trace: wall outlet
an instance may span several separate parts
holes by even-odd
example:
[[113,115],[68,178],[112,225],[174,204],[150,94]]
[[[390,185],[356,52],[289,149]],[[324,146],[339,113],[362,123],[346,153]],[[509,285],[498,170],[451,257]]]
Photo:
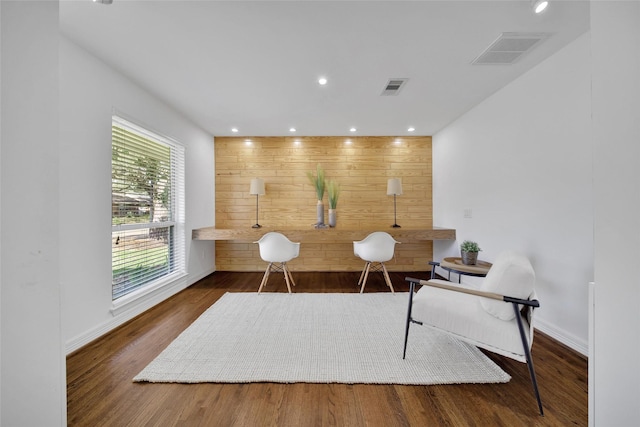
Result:
[[472,209],[470,208],[465,208],[463,211],[463,217],[466,218],[472,218]]

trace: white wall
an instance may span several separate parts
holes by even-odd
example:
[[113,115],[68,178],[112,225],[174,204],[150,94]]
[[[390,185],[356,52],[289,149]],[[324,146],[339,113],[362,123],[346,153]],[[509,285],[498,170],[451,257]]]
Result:
[[640,1],[610,2],[595,1],[591,3],[591,24],[593,75],[592,83],[594,166],[595,234],[595,323],[592,367],[595,374],[590,380],[590,404],[591,426],[626,426],[637,425],[640,418],[640,371],[637,365],[640,358],[640,312],[637,306],[640,299],[640,225],[640,68]]
[[[0,255],[0,384],[2,384],[2,318],[2,258]],[[1,105],[0,108],[0,166],[2,162],[2,122]],[[2,196],[0,191],[0,241],[2,241]],[[2,56],[0,53],[0,101],[2,98]],[[0,2],[0,47],[2,43],[2,5]],[[2,390],[0,386],[0,423],[2,419]],[[2,175],[0,172],[0,190],[2,187]],[[0,51],[1,53],[1,46]]]
[[[214,225],[214,160],[213,137],[83,49],[62,37],[60,43],[60,201],[61,205],[60,228],[60,273],[63,292],[63,337],[68,352],[76,349],[215,270],[214,242],[192,242],[191,229]],[[143,302],[114,316],[111,310],[111,118],[115,110],[154,130],[186,144],[186,233],[188,278],[163,293],[155,294]]]
[[[587,33],[489,98],[433,137],[433,185],[434,225],[457,229],[457,243],[438,242],[433,246],[436,260],[448,256],[459,256],[459,244],[465,239],[476,240],[483,250],[480,254],[481,259],[492,261],[501,251],[509,249],[520,251],[530,258],[537,275],[537,292],[542,306],[537,312],[536,327],[586,355],[588,347],[588,282],[593,280],[592,152],[591,148],[590,107],[589,35]],[[464,218],[464,209],[471,209],[472,218]]]
[[1,109],[1,195],[2,199],[0,253],[2,268],[0,280],[1,305],[0,309],[1,383],[1,426],[43,426],[66,425],[66,383],[60,319],[59,222],[58,173],[59,169],[58,136],[58,37],[58,5],[56,1],[8,2],[1,2]]

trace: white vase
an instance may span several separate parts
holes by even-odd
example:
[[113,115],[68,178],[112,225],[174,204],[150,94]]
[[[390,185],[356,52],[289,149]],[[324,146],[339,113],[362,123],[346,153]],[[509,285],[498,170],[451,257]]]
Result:
[[317,220],[316,225],[324,225],[324,205],[322,201],[323,200],[318,200],[317,205]]
[[329,220],[329,226],[331,227],[335,227],[336,225],[337,216],[336,209],[330,209],[328,210]]

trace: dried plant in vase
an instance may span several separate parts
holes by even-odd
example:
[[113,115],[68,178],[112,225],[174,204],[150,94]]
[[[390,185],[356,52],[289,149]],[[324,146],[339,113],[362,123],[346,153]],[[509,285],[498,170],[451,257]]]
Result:
[[324,205],[322,200],[324,196],[325,190],[325,174],[320,164],[318,164],[316,170],[316,174],[314,177],[313,172],[307,172],[307,176],[310,182],[314,187],[316,192],[317,198],[317,221],[314,225],[317,227],[324,227]]
[[336,212],[337,204],[339,197],[341,189],[339,184],[333,180],[331,180],[326,183],[329,202],[329,224],[332,228],[336,226]]

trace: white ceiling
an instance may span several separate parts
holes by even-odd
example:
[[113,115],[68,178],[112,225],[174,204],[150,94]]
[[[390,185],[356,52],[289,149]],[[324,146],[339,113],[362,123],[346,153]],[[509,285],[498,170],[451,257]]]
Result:
[[[489,96],[589,29],[589,1],[554,1],[543,15],[533,15],[530,0],[474,1],[166,1],[114,0],[110,6],[78,0],[60,2],[60,24],[63,34],[148,90],[215,136],[268,136],[291,135],[288,128],[295,127],[300,136],[335,135],[408,135],[407,127],[414,126],[416,135],[432,135]],[[553,34],[513,65],[470,65],[471,61],[481,53],[503,32],[547,32]],[[389,78],[409,78],[398,96],[380,96]],[[320,86],[317,82],[320,76],[328,77],[328,85]],[[232,126],[239,129],[237,135],[231,132]],[[348,132],[351,126],[358,128],[355,133]]]

